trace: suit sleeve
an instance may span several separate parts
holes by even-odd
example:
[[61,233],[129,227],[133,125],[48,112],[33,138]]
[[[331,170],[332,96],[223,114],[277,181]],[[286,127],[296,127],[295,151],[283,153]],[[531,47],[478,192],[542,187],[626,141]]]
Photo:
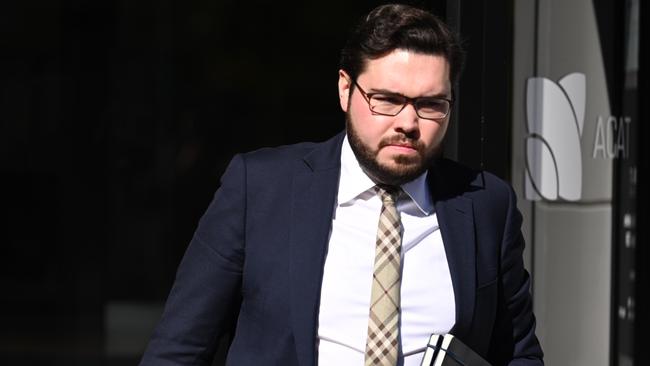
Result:
[[543,365],[543,353],[535,334],[535,318],[533,314],[532,301],[530,290],[530,277],[523,264],[523,257],[524,241],[521,231],[522,216],[516,207],[516,195],[508,186],[509,200],[501,251],[501,262],[500,266],[501,278],[499,289],[497,316],[490,347],[491,359],[497,360],[496,365],[524,366]]
[[230,330],[239,308],[244,254],[246,205],[246,171],[244,159],[240,154],[233,158],[221,179],[221,185],[209,207],[202,218],[181,262],[161,320],[154,332],[140,364],[142,366],[200,365],[210,365],[219,339]]

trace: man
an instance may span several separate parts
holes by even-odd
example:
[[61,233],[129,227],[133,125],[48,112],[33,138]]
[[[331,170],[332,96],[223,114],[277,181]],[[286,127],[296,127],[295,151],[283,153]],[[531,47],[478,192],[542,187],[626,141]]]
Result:
[[472,171],[438,156],[448,123],[453,96],[452,86],[460,71],[463,53],[454,35],[433,14],[403,5],[384,5],[373,10],[357,27],[342,53],[338,84],[340,104],[346,115],[346,132],[322,143],[308,143],[262,150],[235,156],[222,177],[222,184],[201,221],[181,264],[162,319],[140,365],[210,365],[218,339],[235,327],[227,358],[227,365],[420,365],[429,335],[451,333],[494,365],[542,365],[542,351],[535,336],[528,277],[522,262],[523,241],[514,193],[508,185],[488,173]]

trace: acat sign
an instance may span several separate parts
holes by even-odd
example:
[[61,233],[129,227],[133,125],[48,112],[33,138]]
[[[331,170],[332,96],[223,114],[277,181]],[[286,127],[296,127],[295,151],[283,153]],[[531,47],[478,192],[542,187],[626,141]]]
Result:
[[604,158],[627,158],[629,155],[630,126],[631,121],[631,117],[621,117],[617,118],[613,116],[609,116],[605,122],[600,115],[597,122],[596,131],[594,140],[592,157],[595,158],[599,157]]

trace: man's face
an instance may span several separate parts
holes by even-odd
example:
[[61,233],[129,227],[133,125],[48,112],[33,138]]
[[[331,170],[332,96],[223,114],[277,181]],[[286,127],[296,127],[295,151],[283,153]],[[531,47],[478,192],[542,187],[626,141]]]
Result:
[[[442,119],[432,120],[419,118],[412,104],[408,104],[397,116],[388,116],[373,114],[359,88],[352,89],[353,82],[344,70],[339,70],[339,92],[341,108],[346,112],[347,135],[354,153],[365,171],[372,179],[379,183],[399,185],[414,179],[426,170],[442,142],[448,125],[449,115]],[[451,98],[451,87],[448,62],[443,56],[422,54],[398,49],[383,57],[367,61],[365,71],[358,76],[357,82],[366,93],[395,93],[410,97],[430,97]]]

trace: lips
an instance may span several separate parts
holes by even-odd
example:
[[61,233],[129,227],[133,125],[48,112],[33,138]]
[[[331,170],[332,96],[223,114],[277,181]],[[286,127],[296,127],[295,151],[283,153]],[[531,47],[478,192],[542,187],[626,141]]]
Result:
[[401,153],[412,154],[417,152],[417,149],[411,145],[405,145],[392,144],[385,146],[388,148],[393,151],[395,151]]
[[408,144],[389,144],[388,146],[400,148],[409,149],[417,150],[417,149],[414,145]]
[[396,138],[390,139],[390,138],[385,140],[380,143],[380,148],[388,147],[398,151],[409,152],[420,151],[421,147],[418,141],[405,141],[401,139],[394,139]]

